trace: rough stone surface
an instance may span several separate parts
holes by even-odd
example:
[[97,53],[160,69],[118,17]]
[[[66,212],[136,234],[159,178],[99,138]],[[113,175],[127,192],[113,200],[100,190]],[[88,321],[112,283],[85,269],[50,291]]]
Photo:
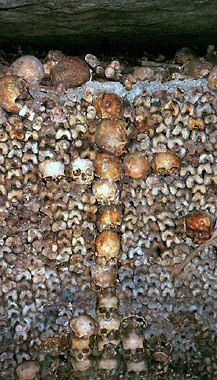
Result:
[[216,43],[217,27],[217,9],[215,0],[205,1],[195,0],[191,1],[167,0],[135,1],[121,0],[82,0],[78,1],[56,0],[0,0],[0,23],[1,27],[0,42],[2,46],[13,45],[20,43],[40,47],[46,47],[67,48],[76,51],[86,49],[91,46],[91,51],[96,50],[106,51],[115,48],[119,49],[127,47],[136,50],[140,50],[148,48],[175,49],[179,47],[196,45],[202,48],[208,44]]

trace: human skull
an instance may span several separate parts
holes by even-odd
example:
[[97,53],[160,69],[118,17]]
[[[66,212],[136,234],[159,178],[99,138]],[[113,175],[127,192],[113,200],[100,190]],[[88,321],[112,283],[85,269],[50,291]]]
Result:
[[99,370],[103,370],[108,371],[114,370],[118,368],[118,363],[117,359],[113,358],[103,358],[98,360],[98,364]]
[[137,362],[138,361],[128,361],[127,359],[127,371],[132,373],[133,372],[137,374],[138,373],[144,375],[146,375],[148,369],[147,362],[146,360],[142,360]]
[[192,239],[193,243],[197,244],[201,244],[205,241],[209,239],[210,239],[211,235],[212,224],[212,219],[209,215],[204,212],[200,211],[194,211],[186,216],[185,222],[186,226],[186,236]]
[[42,178],[56,178],[64,176],[64,164],[63,162],[52,159],[46,159],[46,160],[40,163],[39,166],[39,172]]
[[97,118],[108,119],[112,119],[114,120],[122,117],[122,109],[123,109],[121,97],[120,99],[116,94],[112,93],[110,93],[102,92],[101,94],[100,92],[94,102],[94,106],[96,110],[97,114]]
[[123,335],[122,340],[122,344],[125,352],[125,356],[131,356],[143,353],[145,352],[144,345],[144,338],[137,333],[136,330],[130,330],[128,331],[127,331],[126,335]]
[[95,324],[93,318],[87,315],[80,315],[82,316],[78,316],[70,320],[70,326],[76,337],[81,338],[88,338],[92,336],[94,334],[95,330]]
[[124,160],[124,167],[125,175],[135,179],[142,179],[146,178],[148,173],[150,169],[150,165],[143,153],[138,152],[140,153],[131,153],[127,155],[126,156]]
[[115,285],[117,276],[117,268],[115,267],[102,267],[99,265],[95,265],[91,270],[92,278],[94,286],[97,288],[103,289],[112,287]]
[[120,179],[122,168],[122,164],[120,159],[111,155],[104,153],[98,153],[96,156],[94,163],[95,167],[95,175],[100,178],[103,179],[110,179],[116,181]]
[[95,254],[96,260],[100,265],[104,265],[109,264],[113,265],[117,264],[118,258],[118,254],[120,250],[120,239],[117,233],[113,231],[109,230],[110,231],[104,231],[100,233],[97,237],[96,242],[96,250]]
[[71,165],[72,169],[72,178],[77,182],[75,183],[89,185],[92,183],[94,176],[94,166],[92,161],[88,159],[84,159],[77,157],[77,158],[73,160]]
[[121,224],[121,216],[122,218],[121,210],[119,207],[112,205],[108,206],[106,206],[99,209],[97,216],[97,227],[100,232],[107,229],[114,228],[119,228]]
[[167,372],[170,361],[170,357],[166,354],[163,352],[155,352],[151,357],[151,363],[153,372],[157,375],[161,375]]
[[34,361],[26,361],[17,366],[16,371],[19,380],[31,380],[33,379],[39,374],[40,368],[39,364]]
[[105,152],[114,156],[121,156],[126,150],[126,146],[128,141],[127,134],[127,124],[122,120],[115,121],[104,119],[98,126],[95,137],[95,142],[99,149]]
[[101,336],[105,336],[114,331],[118,331],[120,327],[120,318],[118,314],[112,311],[107,311],[105,314],[101,315],[98,316],[98,335]]
[[103,310],[118,309],[118,299],[115,293],[109,292],[105,291],[107,292],[103,292],[99,293],[98,298],[98,310]]
[[115,334],[117,335],[113,334],[114,335],[112,338],[110,333],[109,336],[102,335],[104,336],[98,336],[97,343],[97,350],[100,352],[105,352],[110,345],[110,347],[112,346],[114,350],[115,351],[120,342],[120,338],[118,333]]
[[155,174],[160,175],[170,175],[175,174],[176,176],[179,172],[180,168],[180,162],[179,158],[175,153],[169,152],[161,152],[159,153],[155,153],[152,163],[152,167]]
[[91,354],[90,343],[90,338],[85,339],[73,337],[71,339],[71,345],[70,354],[78,361],[82,360],[86,360],[90,355]]
[[76,372],[85,372],[92,367],[92,361],[89,359],[77,361],[75,358],[71,358],[71,362],[73,370]]
[[119,199],[118,192],[118,187],[116,183],[111,181],[112,180],[99,180],[94,183],[92,190],[93,188],[93,193],[98,203],[102,204],[106,204],[110,205],[111,203],[116,204],[117,204]]

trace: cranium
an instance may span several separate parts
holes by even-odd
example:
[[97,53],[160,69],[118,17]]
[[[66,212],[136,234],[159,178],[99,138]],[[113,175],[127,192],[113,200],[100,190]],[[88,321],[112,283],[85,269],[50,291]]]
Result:
[[192,241],[196,244],[201,244],[205,241],[209,239],[211,236],[212,220],[210,216],[204,212],[200,211],[194,211],[186,216],[185,222],[186,224],[186,236],[192,239]]
[[118,314],[114,312],[108,311],[104,314],[106,315],[102,315],[98,316],[98,334],[101,336],[105,336],[112,332],[113,331],[118,331],[120,326],[120,318]]
[[102,231],[98,236],[96,240],[96,253],[95,251],[96,260],[100,265],[104,265],[109,264],[113,265],[117,263],[119,250],[120,250],[120,240],[118,234],[113,231]]
[[70,326],[76,337],[81,338],[88,338],[94,334],[95,328],[95,324],[93,318],[87,315],[82,315],[71,319],[70,324]]
[[94,168],[93,163],[91,160],[87,159],[83,159],[78,157],[79,158],[77,158],[73,160],[71,165],[72,167],[72,177],[78,184],[82,184],[89,185],[92,183],[94,176]]
[[99,180],[95,182],[93,186],[93,193],[98,203],[102,204],[106,204],[110,205],[111,203],[116,204],[117,204],[119,199],[118,194],[118,187],[116,183],[111,181],[112,180]]
[[91,353],[90,344],[90,338],[85,339],[81,338],[72,337],[71,340],[71,348],[70,352],[71,356],[75,357],[77,361],[84,360],[85,360],[89,357]]

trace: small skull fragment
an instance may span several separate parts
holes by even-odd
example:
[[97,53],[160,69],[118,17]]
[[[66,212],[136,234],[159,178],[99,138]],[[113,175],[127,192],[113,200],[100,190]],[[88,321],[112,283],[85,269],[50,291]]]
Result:
[[170,175],[175,174],[176,176],[179,172],[180,168],[180,160],[178,156],[174,153],[170,152],[161,152],[155,154],[152,163],[152,167],[155,174],[160,175]]
[[211,238],[211,231],[213,223],[212,219],[209,215],[204,212],[200,211],[194,211],[186,216],[185,222],[186,226],[186,236],[192,239],[193,243],[197,244],[201,244],[205,241]]
[[217,92],[217,66],[215,66],[211,71],[207,79],[208,84],[208,88],[213,91]]

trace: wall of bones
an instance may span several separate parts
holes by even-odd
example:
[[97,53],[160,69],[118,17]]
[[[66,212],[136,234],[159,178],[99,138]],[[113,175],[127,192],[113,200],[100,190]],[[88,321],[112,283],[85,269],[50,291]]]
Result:
[[42,61],[31,55],[23,55],[8,63],[5,58],[0,64],[0,329],[0,380],[85,379],[156,380],[217,379],[216,352],[216,229],[215,225],[216,215],[217,55],[214,46],[209,46],[205,57],[198,57],[190,48],[178,50],[172,62],[161,56],[154,61],[144,57],[135,66],[122,59],[103,60],[89,53],[83,58],[67,57],[60,51],[50,51]]

